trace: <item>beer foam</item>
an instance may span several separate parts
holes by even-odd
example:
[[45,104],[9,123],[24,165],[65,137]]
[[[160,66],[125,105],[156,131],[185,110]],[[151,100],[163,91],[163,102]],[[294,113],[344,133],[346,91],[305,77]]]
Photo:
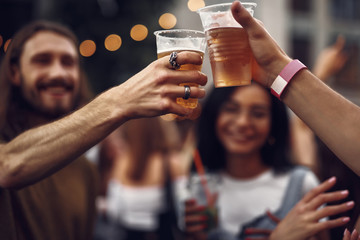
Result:
[[204,29],[206,31],[210,29],[224,27],[233,27],[242,28],[242,27],[233,17],[231,12],[229,11],[225,11],[227,12],[200,12],[200,16],[202,20]]
[[[242,28],[242,26],[233,18],[230,7],[231,7],[232,3],[225,3],[223,4],[217,4],[204,7],[197,10],[197,12],[200,16],[204,31],[215,28],[227,28],[229,27],[234,28],[234,27],[238,28]],[[257,4],[255,3],[242,3],[246,10],[253,16],[254,12],[254,8],[255,8]]]
[[162,48],[157,50],[157,54],[165,53],[166,52],[170,52],[170,53],[174,51],[178,52],[185,51],[191,51],[200,52],[204,54],[206,52],[197,48],[192,48],[176,47],[170,46],[167,48],[162,47]]

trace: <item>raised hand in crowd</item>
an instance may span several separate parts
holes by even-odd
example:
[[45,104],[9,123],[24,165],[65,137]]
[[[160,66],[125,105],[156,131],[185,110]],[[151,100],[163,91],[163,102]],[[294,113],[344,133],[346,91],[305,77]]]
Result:
[[314,65],[313,72],[318,78],[325,82],[329,80],[329,78],[339,72],[344,66],[348,59],[348,55],[344,52],[345,42],[346,44],[345,38],[341,35],[339,35],[335,43],[321,51],[316,60]]

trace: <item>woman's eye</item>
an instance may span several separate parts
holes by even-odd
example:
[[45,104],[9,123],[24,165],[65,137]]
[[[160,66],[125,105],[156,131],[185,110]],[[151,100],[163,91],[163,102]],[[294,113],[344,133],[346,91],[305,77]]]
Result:
[[222,111],[227,112],[231,112],[229,113],[236,112],[239,110],[235,107],[231,106],[230,106],[224,106],[222,109]]
[[268,112],[260,111],[256,111],[252,112],[252,115],[256,118],[262,118],[268,116]]

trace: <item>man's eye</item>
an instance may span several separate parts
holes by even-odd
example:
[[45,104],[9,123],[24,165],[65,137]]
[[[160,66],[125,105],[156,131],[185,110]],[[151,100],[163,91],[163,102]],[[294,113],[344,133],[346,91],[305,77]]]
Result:
[[66,66],[71,66],[75,64],[75,60],[73,58],[69,57],[65,57],[62,59],[62,63]]
[[46,64],[50,62],[50,59],[47,57],[37,57],[39,58],[35,58],[34,61],[35,63],[42,64]]

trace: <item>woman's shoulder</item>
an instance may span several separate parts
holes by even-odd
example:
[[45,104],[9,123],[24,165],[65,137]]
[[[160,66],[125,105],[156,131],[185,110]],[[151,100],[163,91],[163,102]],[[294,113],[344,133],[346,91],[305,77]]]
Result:
[[299,180],[297,181],[302,180],[302,192],[303,196],[305,194],[312,189],[320,184],[320,182],[318,178],[314,172],[309,168],[305,166],[297,165],[299,166],[294,166],[291,170],[291,176],[292,174],[293,178],[297,178]]

